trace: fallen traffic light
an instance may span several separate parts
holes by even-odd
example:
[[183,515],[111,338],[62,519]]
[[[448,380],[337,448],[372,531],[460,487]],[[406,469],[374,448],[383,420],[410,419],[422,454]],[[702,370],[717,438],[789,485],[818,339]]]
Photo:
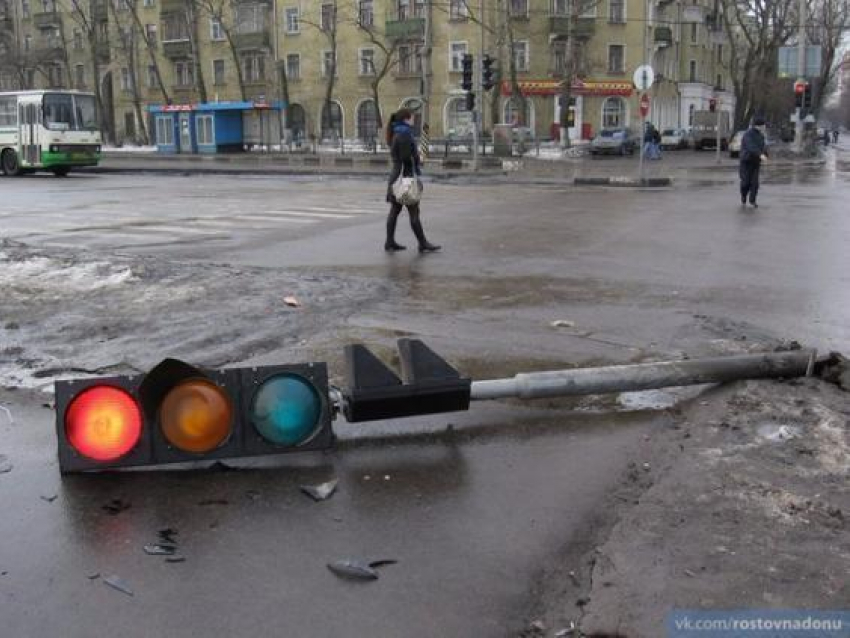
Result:
[[312,363],[210,371],[168,358],[144,376],[116,377],[56,382],[56,421],[60,469],[63,473],[112,468],[237,457],[328,448],[334,440],[331,424],[333,410],[329,397],[327,371],[324,363]]

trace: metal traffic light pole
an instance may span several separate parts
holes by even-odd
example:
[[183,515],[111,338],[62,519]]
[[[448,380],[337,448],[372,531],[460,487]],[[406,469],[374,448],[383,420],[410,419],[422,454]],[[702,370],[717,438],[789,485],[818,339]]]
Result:
[[710,358],[704,359],[564,370],[545,372],[521,373],[511,378],[479,381],[472,381],[470,400],[489,400],[507,398],[532,399],[636,391],[669,387],[720,383],[748,379],[789,378],[807,376],[813,373],[817,354],[815,350],[799,350],[801,351]]
[[[805,0],[799,0],[798,5],[798,39],[797,60],[798,82],[805,82],[806,74],[805,64],[806,60],[806,49],[805,15],[806,7]],[[798,153],[802,153],[804,144],[804,129],[803,116],[804,108],[797,108],[797,116],[795,126],[795,149]]]

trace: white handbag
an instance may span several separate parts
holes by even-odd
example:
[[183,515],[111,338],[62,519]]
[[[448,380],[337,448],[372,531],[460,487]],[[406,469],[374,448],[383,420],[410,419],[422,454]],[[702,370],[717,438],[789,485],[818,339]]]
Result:
[[407,206],[418,204],[421,200],[422,190],[418,178],[414,177],[409,177],[401,176],[393,183],[392,192],[395,199],[400,205]]

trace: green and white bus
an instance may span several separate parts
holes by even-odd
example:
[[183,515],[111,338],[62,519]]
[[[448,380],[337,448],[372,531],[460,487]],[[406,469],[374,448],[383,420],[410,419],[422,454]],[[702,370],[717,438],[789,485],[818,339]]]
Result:
[[65,176],[75,167],[98,165],[101,154],[101,133],[99,128],[94,95],[76,91],[50,90],[0,92],[0,168],[5,175],[14,176],[39,170],[51,171],[58,176]]

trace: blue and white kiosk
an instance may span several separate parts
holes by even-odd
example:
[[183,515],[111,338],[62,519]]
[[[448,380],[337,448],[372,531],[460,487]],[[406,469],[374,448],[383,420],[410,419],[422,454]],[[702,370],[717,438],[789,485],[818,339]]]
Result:
[[149,107],[158,152],[167,154],[188,153],[212,154],[244,151],[251,146],[268,146],[280,143],[280,118],[282,107],[281,103],[241,102],[216,102],[185,105],[154,105]]

